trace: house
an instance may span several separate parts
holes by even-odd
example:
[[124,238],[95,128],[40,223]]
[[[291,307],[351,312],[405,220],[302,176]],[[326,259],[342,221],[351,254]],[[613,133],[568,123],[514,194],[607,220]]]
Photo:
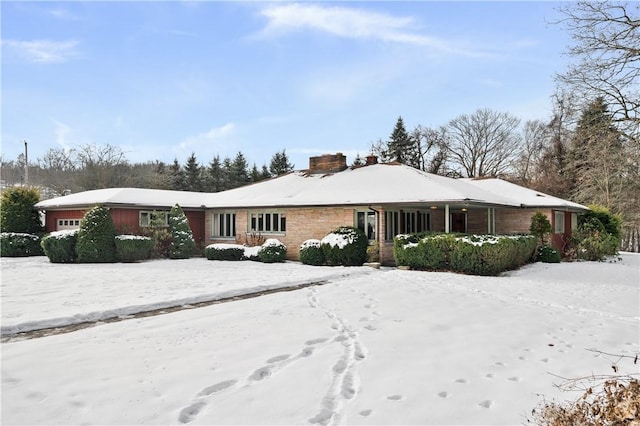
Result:
[[[117,228],[127,228],[131,232],[137,232],[148,223],[148,215],[155,210],[167,210],[177,202],[185,211],[197,242],[205,244],[223,242],[247,242],[257,235],[279,239],[287,246],[289,259],[297,259],[300,244],[307,239],[319,239],[339,226],[356,226],[367,233],[371,244],[377,246],[383,263],[393,263],[393,237],[398,234],[426,231],[511,234],[528,232],[532,214],[541,209],[551,221],[554,231],[552,243],[561,250],[572,230],[577,225],[577,214],[588,209],[582,205],[535,191],[498,179],[454,179],[428,173],[397,163],[379,164],[374,156],[368,156],[365,166],[348,168],[345,155],[339,153],[310,158],[309,169],[219,193],[196,193],[137,189],[131,188],[90,191],[40,202],[36,207],[46,211],[47,232],[66,226],[74,226],[85,210],[98,203],[110,208]],[[73,218],[73,225],[64,221]]]

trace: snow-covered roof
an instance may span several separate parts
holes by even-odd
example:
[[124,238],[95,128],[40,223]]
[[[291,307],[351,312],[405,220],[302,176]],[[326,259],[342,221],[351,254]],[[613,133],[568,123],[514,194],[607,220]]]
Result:
[[99,204],[107,206],[136,206],[158,208],[169,208],[177,204],[184,208],[201,208],[204,204],[203,200],[208,194],[193,192],[150,189],[134,188],[109,188],[105,189],[92,190],[54,198],[42,201],[36,204],[37,208],[45,210],[50,209],[76,207],[78,208],[89,207]]
[[204,203],[209,208],[242,207],[353,205],[420,203],[425,204],[437,204],[466,202],[486,205],[519,206],[519,202],[468,184],[464,181],[427,173],[404,165],[392,164],[371,165],[329,174],[309,174],[303,171],[295,172],[267,181],[214,194],[209,194]]
[[131,188],[116,188],[88,191],[43,201],[35,206],[41,209],[79,208],[102,204],[106,206],[123,206],[156,208],[173,206],[177,203],[184,208],[236,208],[312,206],[420,204],[436,205],[465,203],[470,206],[543,207],[582,210],[588,209],[578,204],[532,190],[498,179],[473,180],[469,179],[454,179],[424,172],[404,165],[391,163],[365,166],[328,174],[310,174],[305,171],[292,172],[286,175],[238,188],[216,193],[207,193]]
[[573,210],[589,210],[588,208],[580,204],[520,186],[498,178],[484,178],[482,179],[463,179],[465,182],[489,192],[502,195],[519,202],[522,207],[533,208],[537,207],[542,208],[551,208]]

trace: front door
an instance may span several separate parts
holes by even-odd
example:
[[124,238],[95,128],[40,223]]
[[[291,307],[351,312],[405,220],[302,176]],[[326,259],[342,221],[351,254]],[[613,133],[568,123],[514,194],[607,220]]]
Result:
[[456,233],[466,233],[466,213],[451,213],[451,232]]

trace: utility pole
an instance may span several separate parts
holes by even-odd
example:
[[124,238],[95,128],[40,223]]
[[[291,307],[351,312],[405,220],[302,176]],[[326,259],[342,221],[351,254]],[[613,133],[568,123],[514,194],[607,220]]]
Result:
[[27,140],[24,140],[24,150],[25,156],[24,175],[24,182],[25,186],[28,186],[28,147]]

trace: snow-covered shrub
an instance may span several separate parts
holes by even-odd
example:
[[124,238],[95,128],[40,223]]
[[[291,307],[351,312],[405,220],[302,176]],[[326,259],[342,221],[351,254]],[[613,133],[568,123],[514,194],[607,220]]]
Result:
[[450,266],[453,271],[474,275],[496,275],[507,270],[517,268],[532,260],[538,240],[533,235],[521,236],[471,235],[457,238],[450,257]]
[[75,263],[77,258],[76,249],[78,230],[65,230],[53,232],[47,235],[42,239],[41,244],[45,254],[49,259],[51,263]]
[[534,253],[536,245],[536,238],[532,236],[461,235],[452,234],[414,234],[410,235],[398,235],[394,240],[394,257],[398,266],[408,266],[413,269],[430,270],[449,270],[476,275],[496,275],[503,271],[516,268],[530,261]]
[[191,257],[195,250],[195,240],[194,242],[192,231],[189,225],[188,220],[181,207],[177,203],[169,213],[168,219],[170,231],[172,239],[169,250],[169,257],[172,259],[186,259]]
[[286,260],[287,248],[283,243],[276,239],[267,239],[261,247],[258,253],[258,261],[265,263],[272,263],[283,262]]
[[561,258],[560,254],[558,250],[547,244],[545,244],[537,248],[536,260],[540,262],[547,263],[561,263]]
[[149,237],[134,235],[117,235],[115,239],[117,257],[122,262],[137,262],[143,260],[149,259],[150,257],[153,246],[153,240]]
[[449,269],[449,259],[451,250],[455,243],[455,234],[442,234],[420,233],[422,234],[399,235],[394,238],[394,257],[397,265],[408,266],[412,269],[425,270],[445,270]]
[[340,227],[326,236],[321,241],[321,245],[327,264],[331,265],[358,266],[362,265],[367,259],[367,255],[368,239],[365,233],[356,228],[350,227]]
[[304,264],[317,266],[325,264],[325,260],[324,253],[321,247],[321,241],[316,239],[311,239],[303,242],[300,247],[299,252],[299,256],[300,262]]
[[101,206],[96,206],[87,212],[81,221],[78,233],[76,247],[77,261],[81,263],[110,263],[117,262],[115,242],[116,231],[109,210]]
[[0,256],[7,257],[16,257],[41,256],[43,253],[40,243],[40,236],[26,233],[2,232],[0,235]]
[[235,244],[211,244],[206,247],[204,252],[205,256],[208,260],[218,260],[239,261],[245,259],[245,247],[241,245]]

